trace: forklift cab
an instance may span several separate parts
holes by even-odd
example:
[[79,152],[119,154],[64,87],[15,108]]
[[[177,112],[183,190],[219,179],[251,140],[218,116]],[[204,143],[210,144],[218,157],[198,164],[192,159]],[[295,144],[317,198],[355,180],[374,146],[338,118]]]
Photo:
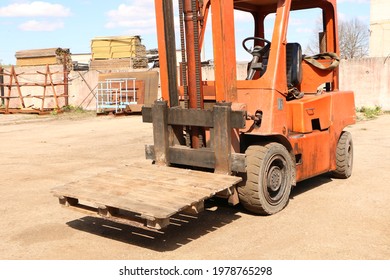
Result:
[[[252,60],[248,63],[246,80],[250,80],[257,79],[263,76],[267,69],[271,44],[268,40],[265,47],[255,45],[252,50],[248,49],[245,44],[249,39],[259,40],[261,38],[255,37],[247,37],[243,42],[243,46],[245,50],[253,56]],[[289,89],[296,87],[300,85],[302,80],[302,58],[303,60],[301,44],[297,43],[286,43],[286,70],[287,84]]]
[[[271,75],[276,76],[275,68],[286,68],[286,81],[278,84],[287,86],[287,93],[293,89],[302,93],[298,95],[288,97],[297,98],[301,98],[304,92],[309,93],[315,93],[320,86],[326,84],[327,89],[337,89],[338,83],[335,73],[321,73],[324,79],[318,79],[318,71],[312,75],[310,68],[316,71],[316,67],[309,63],[304,58],[302,47],[306,48],[309,42],[302,39],[293,34],[291,30],[294,28],[294,20],[305,18],[316,18],[319,25],[320,35],[317,53],[332,53],[337,57],[338,47],[337,49],[338,41],[335,23],[337,20],[334,8],[329,1],[291,1],[290,10],[286,11],[287,5],[278,6],[278,1],[236,1],[234,8],[240,12],[239,19],[252,20],[252,34],[250,30],[245,38],[242,41],[242,48],[251,55],[247,70],[246,80],[258,80],[266,74],[270,64],[274,65]],[[319,56],[315,58],[324,65],[323,69],[327,68],[331,60],[329,57]],[[274,60],[282,58],[283,55],[285,58],[285,65]],[[236,32],[236,36],[240,38],[242,30]],[[306,81],[302,85],[302,80]],[[239,49],[235,50],[238,54]],[[287,16],[284,12],[288,12]]]

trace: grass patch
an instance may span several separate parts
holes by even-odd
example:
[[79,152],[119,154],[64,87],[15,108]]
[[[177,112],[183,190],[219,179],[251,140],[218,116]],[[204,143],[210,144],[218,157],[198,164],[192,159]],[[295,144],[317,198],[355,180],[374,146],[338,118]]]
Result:
[[369,120],[374,119],[383,114],[383,112],[381,106],[368,107],[364,106],[360,108],[359,108],[356,110],[358,114],[358,118],[362,120]]
[[52,116],[63,119],[76,119],[80,118],[96,116],[96,112],[83,109],[82,107],[70,105],[68,105],[63,107],[59,110],[53,110],[51,113]]
[[81,107],[77,106],[78,107],[71,105],[66,105],[68,106],[64,106],[61,110],[64,112],[71,113],[85,113],[88,112]]

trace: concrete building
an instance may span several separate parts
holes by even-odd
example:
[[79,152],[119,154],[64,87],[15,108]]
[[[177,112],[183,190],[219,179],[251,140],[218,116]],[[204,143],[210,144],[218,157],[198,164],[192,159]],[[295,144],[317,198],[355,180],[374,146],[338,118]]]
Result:
[[370,23],[370,57],[386,57],[390,56],[390,12],[389,14],[390,7],[390,0],[371,0]]

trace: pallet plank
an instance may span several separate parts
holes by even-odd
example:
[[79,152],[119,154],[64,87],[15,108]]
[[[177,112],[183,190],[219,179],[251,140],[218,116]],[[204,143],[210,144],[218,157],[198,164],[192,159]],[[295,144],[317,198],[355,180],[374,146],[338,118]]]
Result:
[[[192,182],[194,185],[198,185],[203,188],[210,189],[214,189],[214,187],[210,187],[210,185],[220,184],[228,186],[231,186],[231,182],[238,177],[227,176],[229,175],[221,176],[217,176],[211,175],[214,173],[209,173],[187,169],[161,166],[154,166],[156,173],[150,174],[149,169],[144,166],[137,164],[133,164],[135,165],[131,165],[131,169],[137,172],[140,178],[145,178],[145,176],[149,179],[158,177],[168,178],[165,180],[171,180],[185,178],[185,176],[189,176],[192,178],[198,178]],[[128,174],[133,177],[135,175],[130,174],[124,170],[126,172],[122,174],[124,175]],[[172,174],[176,174],[177,176],[172,178]],[[212,176],[204,176],[207,174]],[[154,175],[157,173],[158,171],[158,175]]]
[[185,209],[193,208],[197,211],[202,210],[203,201],[226,189],[231,187],[241,181],[241,178],[232,176],[189,170],[163,166],[151,165],[147,166],[134,164],[116,170],[104,172],[92,177],[70,183],[53,189],[52,191],[54,195],[60,198],[67,198],[67,201],[85,201],[93,204],[98,208],[98,212],[109,218],[111,215],[107,209],[122,209],[133,213],[137,213],[148,220],[148,226],[165,227],[171,216]]
[[68,188],[54,189],[53,192],[55,196],[61,196],[65,197],[76,198],[80,201],[86,201],[95,204],[96,209],[101,205],[112,207],[142,214],[142,215],[164,219],[177,212],[175,207],[167,208],[163,206],[159,205],[152,205],[146,200],[134,197],[123,197],[119,195],[115,196],[108,192],[104,192],[97,193],[93,191],[94,189],[93,187],[86,185],[82,185],[82,188]]
[[[94,202],[99,196],[95,195],[95,193],[104,193],[108,197],[114,198],[115,197],[120,197],[127,200],[129,204],[141,203],[157,205],[162,208],[173,209],[192,206],[188,201],[188,197],[193,197],[194,193],[185,197],[183,196],[175,196],[163,191],[157,189],[157,191],[149,187],[140,191],[136,188],[120,187],[114,184],[101,184],[99,180],[96,182],[81,182],[67,186],[64,190],[68,191],[68,196],[73,195],[81,196],[85,199],[86,194],[79,191],[80,189],[89,191],[88,196],[96,198],[90,202]],[[107,201],[103,204],[114,206],[112,200],[107,198],[99,201]],[[204,199],[208,196],[204,195],[199,198]],[[159,185],[153,185],[157,187]]]

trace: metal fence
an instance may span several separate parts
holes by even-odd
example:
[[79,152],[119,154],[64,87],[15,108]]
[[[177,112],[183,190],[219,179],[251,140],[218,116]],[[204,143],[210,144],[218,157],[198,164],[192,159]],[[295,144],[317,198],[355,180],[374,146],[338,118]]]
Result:
[[119,113],[124,111],[129,105],[133,104],[137,104],[136,78],[117,78],[115,79],[108,79],[104,81],[99,82],[98,84],[96,96],[96,109],[97,113],[103,113],[109,111],[115,111],[115,113]]

